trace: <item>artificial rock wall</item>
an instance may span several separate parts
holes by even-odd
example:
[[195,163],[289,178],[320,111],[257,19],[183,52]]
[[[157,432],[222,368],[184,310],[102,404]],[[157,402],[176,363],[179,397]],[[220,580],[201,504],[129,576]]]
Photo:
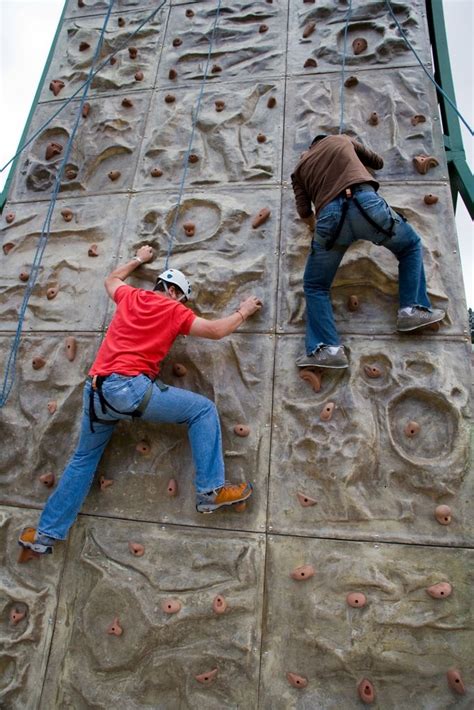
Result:
[[[1,415],[0,531],[3,568],[0,593],[1,705],[6,708],[208,708],[329,710],[363,707],[361,696],[378,708],[438,710],[473,707],[474,672],[469,655],[473,645],[471,477],[468,473],[468,354],[466,313],[441,130],[434,90],[401,39],[382,2],[357,0],[349,27],[344,116],[347,130],[383,156],[382,193],[423,235],[428,286],[434,304],[448,310],[440,331],[403,336],[395,332],[397,269],[391,254],[368,244],[353,245],[342,263],[332,292],[337,321],[349,351],[350,370],[301,380],[293,360],[303,352],[304,312],[302,274],[311,236],[296,214],[290,183],[291,169],[315,132],[338,132],[345,0],[223,0],[182,202],[171,264],[186,271],[194,285],[194,311],[210,319],[232,311],[251,292],[263,299],[265,309],[232,336],[218,343],[187,338],[176,343],[162,370],[165,382],[204,393],[215,401],[220,411],[228,479],[253,481],[256,494],[245,511],[199,516],[194,509],[193,473],[186,433],[181,427],[120,423],[98,469],[97,480],[67,544],[58,545],[53,556],[18,565],[15,541],[22,526],[34,523],[50,491],[40,478],[51,472],[57,481],[72,451],[78,430],[82,383],[114,309],[101,284],[110,270],[146,242],[154,247],[157,259],[134,274],[133,285],[149,288],[163,263],[218,0],[168,3],[125,49],[95,77],[62,184],[39,277],[27,310],[14,390]],[[21,156],[1,223],[0,346],[2,375],[61,154],[49,144],[65,145],[78,109],[75,99]],[[107,6],[103,0],[69,0],[54,55],[30,127],[30,135],[85,81]],[[123,42],[157,3],[117,0],[106,32],[103,59]],[[393,1],[393,10],[425,63],[431,60],[424,2]],[[272,214],[255,229],[252,219],[265,206]],[[66,338],[76,338],[76,356],[69,360]],[[178,496],[168,496],[169,478],[177,479]],[[235,424],[249,426],[249,436],[236,436]],[[415,156],[435,157],[416,170]],[[439,504],[452,508],[448,514],[434,516]],[[180,363],[187,373],[179,378],[172,366]],[[182,225],[196,224],[190,237]]]

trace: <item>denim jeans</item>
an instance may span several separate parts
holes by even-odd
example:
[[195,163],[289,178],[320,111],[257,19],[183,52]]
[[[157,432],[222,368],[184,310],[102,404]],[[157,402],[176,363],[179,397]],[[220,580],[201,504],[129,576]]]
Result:
[[406,220],[392,210],[382,197],[372,190],[359,187],[353,191],[361,205],[375,223],[388,231],[394,219],[392,238],[388,237],[369,223],[351,199],[342,229],[332,249],[327,251],[324,246],[329,238],[335,233],[340,219],[344,198],[339,196],[323,208],[319,214],[313,239],[304,274],[304,290],[306,301],[306,351],[309,356],[321,345],[340,345],[340,339],[335,326],[330,294],[330,288],[339,265],[349,245],[360,238],[385,247],[394,254],[398,261],[399,287],[399,299],[400,307],[419,306],[430,309],[431,305],[427,292],[422,254],[422,244],[419,236]]
[[[101,419],[110,420],[110,424],[95,422],[91,431],[89,413],[90,380],[85,382],[82,419],[79,442],[73,455],[64,471],[57,487],[45,505],[38,526],[38,531],[56,539],[64,539],[75,520],[91,487],[95,472],[105,448],[113,433],[116,419],[132,419],[132,415],[124,415],[111,411],[103,415],[97,392],[93,395],[96,415]],[[196,470],[195,483],[197,492],[207,492],[224,485],[224,464],[222,451],[221,432],[217,410],[213,402],[201,395],[170,386],[164,392],[154,383],[152,394],[141,420],[154,422],[187,424],[194,465]],[[151,383],[144,374],[133,377],[112,374],[103,383],[102,391],[107,402],[121,412],[132,412],[137,409]]]

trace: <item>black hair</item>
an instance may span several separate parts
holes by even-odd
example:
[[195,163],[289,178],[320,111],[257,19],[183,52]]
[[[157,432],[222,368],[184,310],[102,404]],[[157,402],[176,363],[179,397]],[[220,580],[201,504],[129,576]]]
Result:
[[320,134],[316,136],[315,136],[310,145],[310,147],[311,147],[321,140],[329,136],[326,134]]
[[[161,292],[166,293],[166,291],[165,287],[165,281],[159,278],[158,278],[153,288],[153,291],[157,291]],[[170,284],[168,285],[174,287],[178,293],[178,295],[185,295],[181,288],[175,284],[173,283],[166,282]]]

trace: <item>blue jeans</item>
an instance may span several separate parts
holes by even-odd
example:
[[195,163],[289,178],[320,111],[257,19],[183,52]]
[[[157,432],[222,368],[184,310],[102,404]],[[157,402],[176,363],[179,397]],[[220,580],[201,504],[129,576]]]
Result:
[[324,246],[329,238],[335,233],[340,219],[342,206],[345,198],[339,196],[323,208],[319,214],[313,239],[304,274],[304,290],[306,301],[306,351],[309,356],[321,345],[340,345],[340,339],[335,325],[330,295],[330,288],[339,265],[349,245],[360,238],[388,248],[399,261],[399,296],[400,308],[415,306],[431,309],[431,304],[427,293],[422,254],[422,246],[420,237],[407,221],[392,210],[382,197],[372,190],[359,187],[353,191],[362,207],[376,224],[388,231],[394,219],[393,232],[391,239],[371,225],[359,211],[351,198],[342,229],[332,249],[327,251]]
[[[131,415],[118,414],[110,410],[103,414],[97,392],[93,395],[96,416],[111,423],[95,423],[91,432],[89,412],[90,381],[86,381],[83,399],[83,410],[80,437],[76,450],[63,473],[57,488],[49,498],[42,512],[37,531],[56,539],[64,539],[75,520],[91,487],[95,472],[105,448],[113,433],[116,419],[132,419]],[[145,421],[187,424],[194,465],[196,470],[195,483],[197,492],[208,492],[223,485],[225,480],[220,426],[216,407],[212,401],[198,394],[170,386],[164,392],[154,383],[151,397],[141,419]],[[121,412],[133,412],[140,404],[151,383],[145,375],[139,375],[135,377],[112,374],[103,383],[102,391],[107,402]]]

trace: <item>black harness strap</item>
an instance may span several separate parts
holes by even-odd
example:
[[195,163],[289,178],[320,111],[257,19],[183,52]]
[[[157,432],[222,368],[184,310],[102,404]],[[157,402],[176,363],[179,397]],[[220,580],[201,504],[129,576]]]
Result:
[[131,416],[134,418],[140,418],[145,410],[151,397],[152,393],[154,380],[150,380],[150,385],[138,407],[133,412],[123,412],[115,408],[106,400],[102,390],[102,386],[107,376],[100,376],[98,375],[93,378],[89,398],[89,412],[91,433],[94,433],[93,423],[115,424],[119,419],[109,420],[100,419],[96,414],[94,404],[94,392],[97,391],[101,407],[102,413],[107,414],[107,408],[118,414]]
[[379,232],[385,234],[387,238],[391,238],[393,235],[393,231],[395,220],[391,216],[391,222],[390,229],[387,230],[378,225],[363,208],[353,193],[351,188],[346,188],[344,196],[345,200],[343,203],[341,211],[341,216],[334,234],[328,239],[325,245],[325,250],[329,251],[333,248],[340,234],[347,215],[349,204],[349,199],[352,198],[354,203],[359,211],[369,224]]
[[372,226],[380,232],[384,234],[390,239],[393,235],[393,229],[395,221],[391,215],[391,224],[389,230],[387,230],[379,226],[367,213],[362,207],[357,199],[358,198],[353,194],[353,201],[359,211],[369,223]]

